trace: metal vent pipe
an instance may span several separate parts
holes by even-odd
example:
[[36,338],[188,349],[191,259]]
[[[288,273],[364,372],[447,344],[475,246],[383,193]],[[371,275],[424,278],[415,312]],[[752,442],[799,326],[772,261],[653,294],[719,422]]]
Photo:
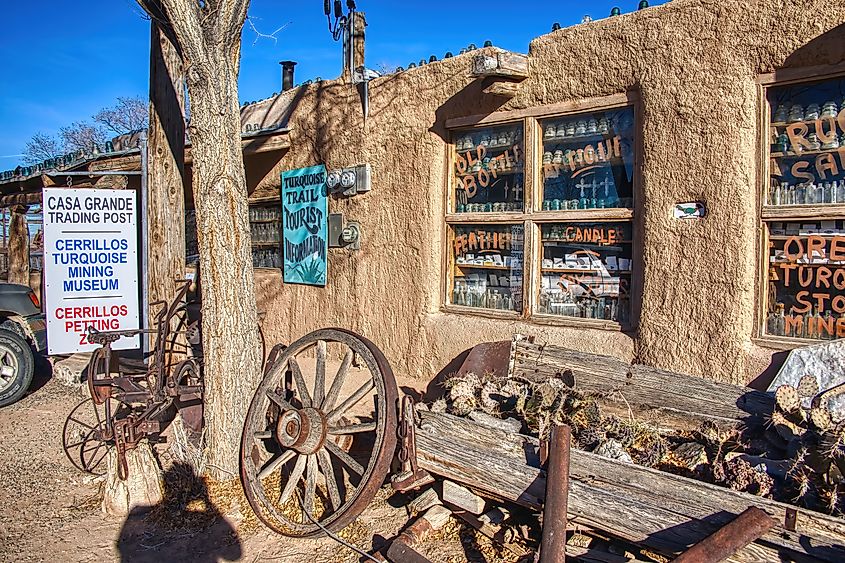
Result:
[[297,63],[293,61],[279,61],[282,68],[282,92],[292,89],[294,84],[294,68]]

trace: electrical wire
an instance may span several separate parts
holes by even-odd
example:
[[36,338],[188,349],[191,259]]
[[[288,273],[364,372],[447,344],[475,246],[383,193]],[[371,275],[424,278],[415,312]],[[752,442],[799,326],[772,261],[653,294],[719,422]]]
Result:
[[331,538],[338,543],[348,548],[366,558],[377,563],[381,563],[380,561],[369,554],[344,540],[336,535],[311,516],[304,506],[298,490],[296,490],[295,495],[298,503],[302,511],[311,522],[317,526]]

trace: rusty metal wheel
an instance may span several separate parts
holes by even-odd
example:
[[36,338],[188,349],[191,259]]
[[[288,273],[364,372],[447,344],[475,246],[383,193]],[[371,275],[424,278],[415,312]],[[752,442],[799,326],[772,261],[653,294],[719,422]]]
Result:
[[[309,333],[286,348],[268,369],[250,405],[242,437],[240,463],[242,484],[248,500],[258,517],[270,528],[284,536],[313,537],[323,534],[325,529],[337,531],[355,519],[372,499],[387,475],[396,448],[397,401],[398,392],[392,370],[383,354],[367,339],[345,329],[330,328]],[[336,359],[340,360],[337,369],[327,367]],[[360,368],[352,367],[355,358],[360,360]]]
[[126,406],[113,399],[105,399],[101,404],[89,398],[84,400],[75,407],[68,416],[65,421],[62,434],[63,448],[68,459],[79,470],[98,475],[104,474],[107,470],[105,461],[110,443],[106,421],[108,408],[112,416]]

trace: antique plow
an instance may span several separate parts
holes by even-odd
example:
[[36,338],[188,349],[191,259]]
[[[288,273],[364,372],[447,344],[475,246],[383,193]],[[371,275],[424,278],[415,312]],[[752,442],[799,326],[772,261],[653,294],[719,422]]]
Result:
[[[63,432],[63,447],[68,458],[75,467],[87,472],[101,475],[106,469],[104,462],[109,446],[115,446],[118,457],[118,475],[124,479],[127,474],[126,451],[136,446],[142,438],[157,438],[178,412],[188,429],[198,433],[202,427],[202,383],[201,358],[198,354],[200,342],[197,320],[189,324],[185,300],[191,281],[184,280],[171,304],[161,301],[152,303],[150,307],[161,307],[156,316],[155,329],[100,332],[89,329],[89,340],[101,346],[92,353],[87,369],[87,378],[90,397],[75,407],[65,421]],[[121,362],[111,345],[124,336],[135,336],[146,333],[155,334],[153,353],[148,367]]]

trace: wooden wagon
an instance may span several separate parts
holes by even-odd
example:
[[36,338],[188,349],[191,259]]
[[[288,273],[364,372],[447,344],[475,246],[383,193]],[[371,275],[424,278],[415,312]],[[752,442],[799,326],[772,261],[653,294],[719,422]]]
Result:
[[[460,483],[485,495],[536,510],[543,508],[547,476],[540,463],[540,442],[537,438],[490,427],[448,414],[417,409],[412,419],[399,412],[399,392],[386,357],[369,340],[343,329],[324,329],[310,334],[272,354],[247,416],[241,446],[241,476],[247,496],[259,519],[281,534],[308,537],[344,527],[364,509],[386,478],[397,449],[397,433],[404,438],[399,454],[405,464]],[[642,545],[654,552],[672,557],[713,533],[749,507],[759,507],[777,520],[776,527],[734,555],[736,561],[816,560],[845,561],[845,520],[688,478],[571,449],[568,514],[570,522]],[[607,407],[660,413],[662,422],[687,428],[706,420],[726,429],[771,412],[773,399],[766,393],[621,362],[614,358],[584,354],[515,338],[509,347],[508,373],[523,378],[572,375],[581,391],[598,392],[607,398]],[[352,382],[350,375],[356,363],[365,375]],[[332,358],[342,358],[336,370],[327,368]],[[408,433],[415,435],[414,448],[408,449]]]

